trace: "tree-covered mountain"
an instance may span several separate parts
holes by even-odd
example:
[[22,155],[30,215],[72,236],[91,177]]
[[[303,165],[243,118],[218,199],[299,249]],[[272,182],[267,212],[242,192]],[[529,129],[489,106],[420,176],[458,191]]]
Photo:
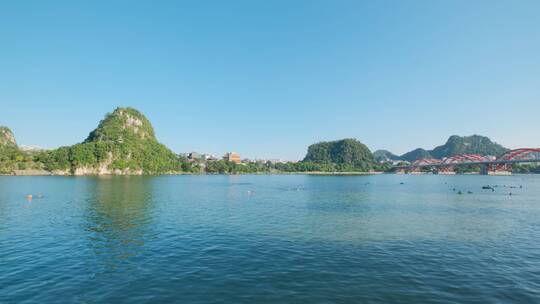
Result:
[[502,154],[508,150],[508,149],[492,141],[487,137],[478,135],[466,136],[461,137],[461,136],[454,135],[449,137],[445,144],[437,147],[432,150],[426,150],[419,148],[405,154],[400,157],[403,160],[411,162],[424,158],[435,158],[440,159],[456,155],[467,154],[475,154],[497,156]]
[[52,171],[78,175],[91,174],[155,174],[180,171],[180,163],[176,154],[157,141],[152,125],[144,115],[132,108],[118,108],[110,113],[101,121],[96,129],[92,131],[84,142],[72,146],[62,147],[55,150],[42,152],[37,158],[44,164],[45,169]]
[[492,141],[487,137],[478,135],[466,136],[462,137],[455,135],[448,138],[446,143],[433,149],[430,153],[433,157],[440,159],[451,156],[465,154],[475,154],[497,156],[505,153],[508,149]]
[[401,160],[400,156],[394,154],[387,150],[378,150],[372,153],[375,160],[380,162],[383,161],[394,161]]
[[372,154],[367,146],[355,139],[343,139],[341,140],[325,142],[320,142],[309,146],[307,153],[303,161],[305,163],[323,164],[331,167],[339,171],[345,171],[349,170],[354,171],[368,171],[377,166],[377,164]]
[[400,156],[400,159],[405,161],[412,162],[413,162],[419,159],[430,158],[432,158],[431,154],[427,150],[420,148],[418,148],[414,150],[406,153]]

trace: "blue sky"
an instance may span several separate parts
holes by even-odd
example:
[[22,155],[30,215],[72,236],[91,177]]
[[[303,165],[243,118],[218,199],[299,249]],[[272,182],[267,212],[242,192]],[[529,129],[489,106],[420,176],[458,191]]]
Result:
[[200,151],[220,154],[231,149],[249,157],[302,159],[308,145],[317,141],[355,137],[374,150],[384,148],[399,154],[418,147],[430,148],[442,143],[451,135],[483,134],[508,147],[540,146],[540,1],[534,1],[268,1],[0,1],[0,125],[7,125],[13,130],[20,144],[53,147],[81,142],[104,115],[119,106],[132,106],[142,111],[152,122],[160,141],[178,152]]

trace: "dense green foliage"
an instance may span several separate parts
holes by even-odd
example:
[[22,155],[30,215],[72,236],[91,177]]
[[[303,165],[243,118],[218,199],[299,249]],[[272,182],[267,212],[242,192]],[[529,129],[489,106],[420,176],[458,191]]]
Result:
[[309,146],[307,154],[302,163],[304,163],[317,165],[322,167],[323,171],[366,171],[373,170],[378,165],[368,147],[354,139],[344,139],[340,140],[327,142],[322,142]]
[[64,170],[73,171],[77,168],[97,168],[104,165],[110,170],[121,170],[129,172],[135,172],[141,170],[146,174],[154,174],[181,171],[182,165],[178,156],[157,141],[154,135],[154,131],[149,121],[137,110],[130,108],[117,108],[114,112],[107,115],[95,130],[91,132],[87,139],[82,143],[71,146],[43,152],[36,157],[43,164],[46,170]]
[[35,169],[39,169],[39,164],[34,163],[32,155],[31,155],[20,150],[16,143],[15,138],[12,132],[9,128],[0,126],[0,174],[12,174],[16,170]]
[[431,154],[427,151],[421,148],[419,148],[404,154],[399,158],[402,160],[407,161],[412,163],[413,162],[419,159],[421,159],[432,158]]
[[85,142],[117,142],[143,140],[157,141],[155,137],[154,129],[148,119],[141,113],[135,109],[131,108],[117,108],[113,113],[109,113],[99,124],[97,128],[90,133]]
[[479,165],[459,165],[454,167],[454,171],[458,174],[475,173],[477,173],[481,171],[481,166]]
[[521,174],[531,173],[540,174],[540,165],[535,163],[530,163],[532,164],[514,164],[512,167],[512,172],[515,173],[523,173]]
[[25,158],[23,154],[16,146],[8,145],[0,145],[0,174],[9,174],[13,172],[13,170],[19,169],[19,164],[24,163]]
[[271,167],[263,163],[252,162],[244,164],[236,164],[236,163],[223,160],[216,161],[211,161],[206,163],[205,172],[213,174],[227,174],[250,173],[258,173],[271,172]]

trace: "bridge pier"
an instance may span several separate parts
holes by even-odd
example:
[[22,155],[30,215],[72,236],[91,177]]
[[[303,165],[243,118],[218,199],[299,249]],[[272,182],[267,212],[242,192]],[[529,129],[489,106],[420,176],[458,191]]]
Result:
[[488,165],[484,164],[485,165],[481,165],[480,170],[480,175],[488,175],[489,173]]
[[483,175],[511,175],[512,173],[512,166],[508,164],[506,164],[500,165],[502,164],[496,165],[489,164],[485,164],[481,166],[481,169],[480,174]]

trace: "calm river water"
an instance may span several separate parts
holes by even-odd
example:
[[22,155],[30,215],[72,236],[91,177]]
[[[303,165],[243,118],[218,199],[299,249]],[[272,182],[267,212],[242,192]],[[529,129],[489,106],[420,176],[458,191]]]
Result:
[[[394,175],[355,176],[245,175],[228,176],[88,177],[0,177],[0,303],[449,303],[540,303],[540,176],[416,176]],[[496,185],[494,191],[481,189],[483,185]],[[27,194],[34,194],[32,202],[26,199]]]

